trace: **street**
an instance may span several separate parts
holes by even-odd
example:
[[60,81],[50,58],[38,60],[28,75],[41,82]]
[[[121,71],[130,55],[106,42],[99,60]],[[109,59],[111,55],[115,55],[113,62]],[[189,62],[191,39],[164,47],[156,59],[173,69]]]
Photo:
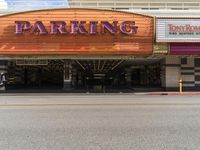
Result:
[[44,94],[0,94],[0,150],[200,150],[200,96],[196,95],[182,96],[152,96],[140,94],[76,94],[66,94],[62,93],[52,94]]

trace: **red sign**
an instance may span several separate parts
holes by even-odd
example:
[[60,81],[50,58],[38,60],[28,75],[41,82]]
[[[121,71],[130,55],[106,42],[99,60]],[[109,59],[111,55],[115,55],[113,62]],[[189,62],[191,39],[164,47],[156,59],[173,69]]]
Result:
[[189,32],[193,33],[196,32],[200,32],[200,26],[196,25],[197,26],[188,24],[184,25],[180,25],[168,24],[169,28],[169,32]]

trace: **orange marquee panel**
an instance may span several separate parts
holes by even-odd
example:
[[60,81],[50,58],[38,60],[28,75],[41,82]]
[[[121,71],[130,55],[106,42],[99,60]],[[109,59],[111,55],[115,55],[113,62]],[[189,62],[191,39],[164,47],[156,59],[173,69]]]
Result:
[[[153,23],[154,21],[152,17],[131,13],[122,12],[116,11],[102,10],[88,9],[55,9],[51,10],[46,10],[26,12],[3,16],[0,17],[0,54],[3,55],[80,55],[78,54],[85,55],[151,55],[153,50],[153,34],[154,30]],[[16,26],[15,21],[20,21],[29,22],[32,29],[36,22],[40,21],[42,23],[49,34],[41,35],[37,33],[31,33],[31,29],[30,30],[24,30],[22,34],[16,34]],[[85,21],[85,28],[88,32],[90,29],[90,21],[98,22],[97,27],[97,34],[70,34],[71,28],[71,21]],[[50,22],[54,21],[62,21],[66,23],[66,31],[70,32],[67,34],[50,34],[52,29]],[[134,26],[137,27],[137,31],[133,34],[125,34],[120,31],[120,25],[125,21],[130,21],[134,22]],[[101,22],[106,21],[113,25],[113,22],[117,21],[117,30],[115,34],[111,34],[106,28],[105,33],[101,33],[102,31],[102,26]],[[130,27],[125,26],[126,30],[130,32]]]

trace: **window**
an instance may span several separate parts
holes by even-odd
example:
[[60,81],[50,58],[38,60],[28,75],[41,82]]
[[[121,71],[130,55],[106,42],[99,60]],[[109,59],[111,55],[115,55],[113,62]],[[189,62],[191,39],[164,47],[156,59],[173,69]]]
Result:
[[195,58],[195,67],[200,67],[200,58]]
[[181,58],[181,63],[182,65],[186,65],[187,63],[187,58]]

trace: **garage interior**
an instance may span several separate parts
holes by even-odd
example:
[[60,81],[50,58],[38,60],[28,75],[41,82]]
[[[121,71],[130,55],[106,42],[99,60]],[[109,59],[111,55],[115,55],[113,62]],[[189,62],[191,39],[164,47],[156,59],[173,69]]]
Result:
[[[60,90],[75,92],[98,92],[102,93],[117,92],[121,91],[124,92],[133,92],[138,89],[159,88],[161,87],[161,59],[147,59],[139,58],[137,59],[132,59],[128,60],[124,59],[77,59],[69,60],[59,59],[55,60],[51,59],[40,61],[40,63],[38,64],[27,61],[20,64],[18,60],[8,61],[7,78],[8,79],[7,86],[8,90]],[[68,87],[64,86],[66,80],[69,83]]]

